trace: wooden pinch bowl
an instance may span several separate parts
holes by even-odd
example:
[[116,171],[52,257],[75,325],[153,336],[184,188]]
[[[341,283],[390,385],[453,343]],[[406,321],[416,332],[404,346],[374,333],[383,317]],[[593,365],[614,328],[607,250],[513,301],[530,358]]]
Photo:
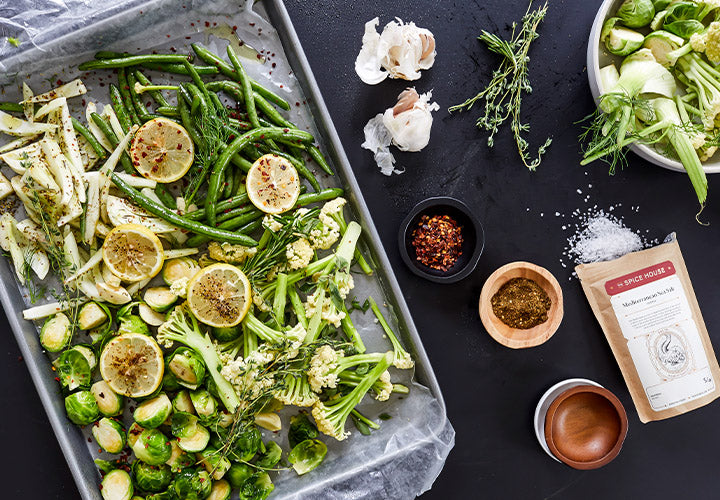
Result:
[[567,390],[558,396],[549,407],[545,420],[545,435],[548,447],[553,455],[571,467],[582,470],[596,469],[605,465],[614,459],[620,452],[628,430],[628,420],[624,407],[615,395],[603,387],[588,385],[580,385]]
[[[537,346],[548,340],[557,330],[562,320],[564,312],[562,290],[558,282],[552,274],[544,268],[528,262],[519,261],[507,264],[496,270],[486,281],[482,289],[479,302],[479,314],[484,327],[495,340],[504,346],[516,349]],[[547,294],[551,301],[551,306],[548,312],[548,319],[544,323],[528,329],[519,329],[508,326],[499,319],[492,310],[491,299],[503,285],[513,278],[526,278],[535,281]]]

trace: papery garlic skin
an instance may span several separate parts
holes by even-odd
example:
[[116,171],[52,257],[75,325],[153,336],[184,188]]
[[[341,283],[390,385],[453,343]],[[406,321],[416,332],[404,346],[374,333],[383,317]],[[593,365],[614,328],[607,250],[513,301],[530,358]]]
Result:
[[419,28],[412,22],[406,24],[399,18],[388,23],[384,28],[381,34],[376,33],[379,19],[377,17],[366,23],[362,47],[355,63],[355,70],[363,82],[370,84],[376,84],[388,77],[409,80],[418,80],[421,75],[419,70],[429,69],[433,64],[436,56],[434,35],[428,30],[423,28]]
[[432,91],[419,95],[414,88],[408,88],[399,95],[397,104],[392,108],[387,109],[383,115],[383,123],[392,136],[392,143],[402,151],[417,152],[424,148],[429,142],[433,118],[431,112],[440,109],[438,104],[429,102],[432,96]]

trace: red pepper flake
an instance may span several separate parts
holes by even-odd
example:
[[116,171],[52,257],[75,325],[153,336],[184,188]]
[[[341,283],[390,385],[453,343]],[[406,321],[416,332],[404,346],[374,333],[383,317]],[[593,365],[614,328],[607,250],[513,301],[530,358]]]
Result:
[[206,21],[205,22],[205,27],[210,27],[210,22]]
[[190,25],[194,27],[195,25],[195,23],[190,23]]
[[300,102],[296,102],[296,107],[299,107],[300,106]]
[[237,31],[238,28],[235,24],[233,27],[232,25],[232,30],[233,32]]
[[262,59],[262,55],[261,54],[257,54],[256,56],[258,59]]
[[462,245],[463,241],[462,228],[450,215],[422,215],[417,226],[413,231],[411,243],[415,250],[417,261],[430,268],[442,271],[447,271],[452,268],[462,254]]
[[273,62],[271,66],[273,67],[271,68],[275,68],[276,67],[276,63]]
[[192,38],[190,36],[186,36],[186,37],[184,38],[188,40]]
[[254,27],[255,25],[255,23],[249,23],[249,26]]

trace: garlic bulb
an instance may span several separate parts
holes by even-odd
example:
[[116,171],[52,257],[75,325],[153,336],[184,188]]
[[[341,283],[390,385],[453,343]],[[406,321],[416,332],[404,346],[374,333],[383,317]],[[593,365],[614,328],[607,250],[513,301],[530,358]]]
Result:
[[376,33],[379,20],[377,17],[366,23],[361,49],[355,63],[355,70],[364,83],[376,84],[388,77],[409,80],[418,80],[421,75],[419,70],[429,69],[433,65],[436,53],[434,36],[428,29],[419,28],[412,22],[406,24],[400,19],[388,23],[384,28],[381,34]]
[[408,88],[399,95],[397,104],[392,108],[387,109],[383,116],[383,123],[392,136],[392,143],[403,151],[416,152],[428,145],[433,120],[431,112],[439,109],[439,104],[429,102],[432,96],[431,92],[419,95],[414,88]]
[[360,146],[373,152],[376,163],[384,175],[399,174],[404,171],[394,167],[396,161],[388,147],[393,144],[403,151],[414,152],[419,151],[428,145],[433,118],[431,112],[440,109],[438,104],[429,102],[432,96],[431,92],[419,95],[414,88],[408,88],[399,95],[397,104],[383,113],[378,114],[369,121],[364,128],[365,142]]

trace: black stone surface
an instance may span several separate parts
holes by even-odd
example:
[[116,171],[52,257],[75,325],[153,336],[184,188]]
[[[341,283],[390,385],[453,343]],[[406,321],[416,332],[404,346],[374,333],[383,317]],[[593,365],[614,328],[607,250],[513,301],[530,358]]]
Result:
[[[531,142],[537,146],[549,133],[555,141],[536,173],[527,172],[518,159],[508,132],[499,133],[494,150],[487,149],[484,135],[472,126],[479,109],[449,117],[446,108],[474,94],[487,80],[497,58],[475,39],[482,28],[507,35],[508,26],[523,15],[527,4],[520,0],[454,1],[425,0],[405,1],[359,0],[351,1],[287,0],[287,6],[399,280],[445,396],[449,415],[457,432],[456,445],[432,490],[422,497],[432,500],[483,498],[501,499],[716,498],[720,408],[718,403],[663,422],[641,424],[611,352],[577,282],[559,262],[571,230],[563,230],[574,210],[623,204],[614,210],[633,228],[645,230],[650,238],[661,238],[676,230],[714,345],[720,345],[719,279],[718,180],[711,175],[709,205],[703,215],[713,225],[701,228],[694,220],[697,204],[687,177],[651,165],[631,155],[629,167],[609,177],[603,164],[579,167],[576,121],[593,111],[585,67],[587,38],[599,1],[551,1],[546,21],[531,53],[530,71],[535,92],[524,100],[523,114],[532,124]],[[421,153],[397,155],[406,173],[388,178],[380,175],[369,152],[360,148],[362,129],[368,119],[392,104],[407,82],[391,80],[376,86],[363,85],[352,69],[366,21],[378,15],[383,25],[397,15],[435,32],[438,54],[435,66],[412,84],[421,92],[431,90],[442,109],[436,113],[430,145]],[[601,470],[580,472],[554,462],[540,449],[532,430],[532,414],[539,397],[552,384],[569,376],[594,379],[616,393],[628,411],[631,427],[623,450],[616,460]],[[4,317],[0,377],[5,386],[0,422],[0,440],[3,444],[2,477],[6,478],[3,497],[74,499],[78,494]],[[564,288],[565,318],[558,332],[544,346],[514,352],[495,343],[485,332],[477,315],[477,302],[484,279],[499,266],[514,260],[528,260],[550,269]],[[475,210],[485,227],[486,248],[475,273],[454,285],[435,285],[412,274],[401,262],[397,245],[397,228],[408,210],[421,199],[446,194],[462,199]]]

